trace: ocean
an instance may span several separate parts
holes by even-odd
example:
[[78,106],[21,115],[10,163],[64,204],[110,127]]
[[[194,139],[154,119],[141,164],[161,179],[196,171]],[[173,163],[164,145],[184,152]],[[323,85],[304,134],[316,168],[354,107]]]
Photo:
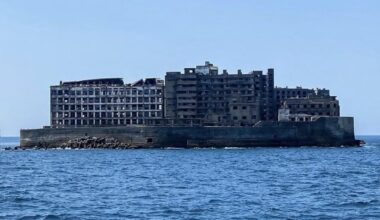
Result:
[[380,136],[363,136],[357,138],[366,140],[367,145],[360,148],[322,147],[288,148],[256,148],[248,149],[238,148],[216,149],[161,149],[149,150],[145,149],[133,150],[43,150],[5,151],[3,146],[18,145],[18,138],[0,138],[0,219],[380,219]]

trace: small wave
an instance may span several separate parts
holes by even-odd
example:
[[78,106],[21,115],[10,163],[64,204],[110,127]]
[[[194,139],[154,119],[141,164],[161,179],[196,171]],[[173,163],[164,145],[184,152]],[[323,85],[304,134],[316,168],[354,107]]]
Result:
[[17,203],[21,203],[26,202],[35,201],[36,199],[32,197],[24,197],[18,196],[12,199],[13,201],[13,202]]
[[380,147],[380,144],[375,143],[377,144],[368,143],[364,145],[363,148],[371,149]]
[[209,202],[210,203],[212,204],[217,203],[223,203],[223,200],[217,199],[210,199]]
[[47,220],[56,220],[63,219],[61,217],[57,215],[50,214],[46,216],[42,219]]
[[198,150],[214,150],[219,148],[211,147],[195,147],[191,149]]
[[49,215],[35,215],[23,216],[17,219],[22,220],[33,220],[37,219],[48,220],[55,220],[66,219],[63,216],[51,214],[47,214]]
[[185,148],[173,147],[166,147],[163,149],[168,150],[181,150]]
[[20,220],[31,220],[40,219],[44,217],[41,215],[32,215],[28,216],[23,216],[17,219]]
[[246,149],[248,148],[240,147],[225,147],[222,149],[229,150],[235,150]]
[[376,199],[372,199],[374,200],[364,201],[360,201],[350,202],[342,203],[338,206],[343,206],[347,207],[345,206],[354,207],[361,207],[371,205],[375,203],[377,203],[380,201]]
[[167,214],[181,214],[181,212],[177,210],[174,210],[170,208],[168,208],[164,210],[164,213]]

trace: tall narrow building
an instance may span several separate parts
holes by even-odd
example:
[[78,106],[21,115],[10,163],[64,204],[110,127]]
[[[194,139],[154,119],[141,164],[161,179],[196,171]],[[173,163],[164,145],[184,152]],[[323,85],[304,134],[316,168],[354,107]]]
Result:
[[274,69],[268,69],[267,75],[260,71],[254,71],[244,74],[240,70],[235,74],[229,74],[225,69],[220,75],[217,67],[209,62],[205,62],[205,65],[196,66],[195,68],[185,68],[183,73],[179,72],[167,72],[165,79],[165,117],[175,119],[200,119],[206,125],[252,125],[259,121],[275,120],[274,109]]

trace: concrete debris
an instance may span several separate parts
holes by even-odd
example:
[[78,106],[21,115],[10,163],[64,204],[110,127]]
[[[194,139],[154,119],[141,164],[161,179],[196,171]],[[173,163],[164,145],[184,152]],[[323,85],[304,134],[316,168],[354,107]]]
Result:
[[119,149],[129,148],[131,147],[129,144],[123,143],[114,138],[103,138],[87,136],[85,137],[75,138],[63,143],[60,147],[65,148],[100,148]]

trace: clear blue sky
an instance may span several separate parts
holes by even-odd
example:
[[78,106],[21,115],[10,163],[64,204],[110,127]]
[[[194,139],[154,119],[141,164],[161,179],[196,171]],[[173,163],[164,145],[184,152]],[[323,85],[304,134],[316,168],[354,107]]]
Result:
[[239,0],[194,0],[188,1],[106,0],[102,1],[90,0],[23,1],[15,0],[10,1],[0,0],[0,127],[2,136],[17,136],[20,128],[36,128],[49,124],[49,86],[63,80],[76,80],[100,77],[123,77],[127,83],[145,77],[164,77],[166,71],[181,70],[185,67],[196,65],[208,60],[233,73],[240,68],[245,72],[252,70],[275,68],[275,84],[279,86],[296,86],[330,88],[332,95],[337,95],[340,101],[342,115],[356,117],[356,134],[380,134],[380,100],[379,95],[380,73],[380,1],[336,0],[307,1],[303,0],[263,0],[259,1]]

